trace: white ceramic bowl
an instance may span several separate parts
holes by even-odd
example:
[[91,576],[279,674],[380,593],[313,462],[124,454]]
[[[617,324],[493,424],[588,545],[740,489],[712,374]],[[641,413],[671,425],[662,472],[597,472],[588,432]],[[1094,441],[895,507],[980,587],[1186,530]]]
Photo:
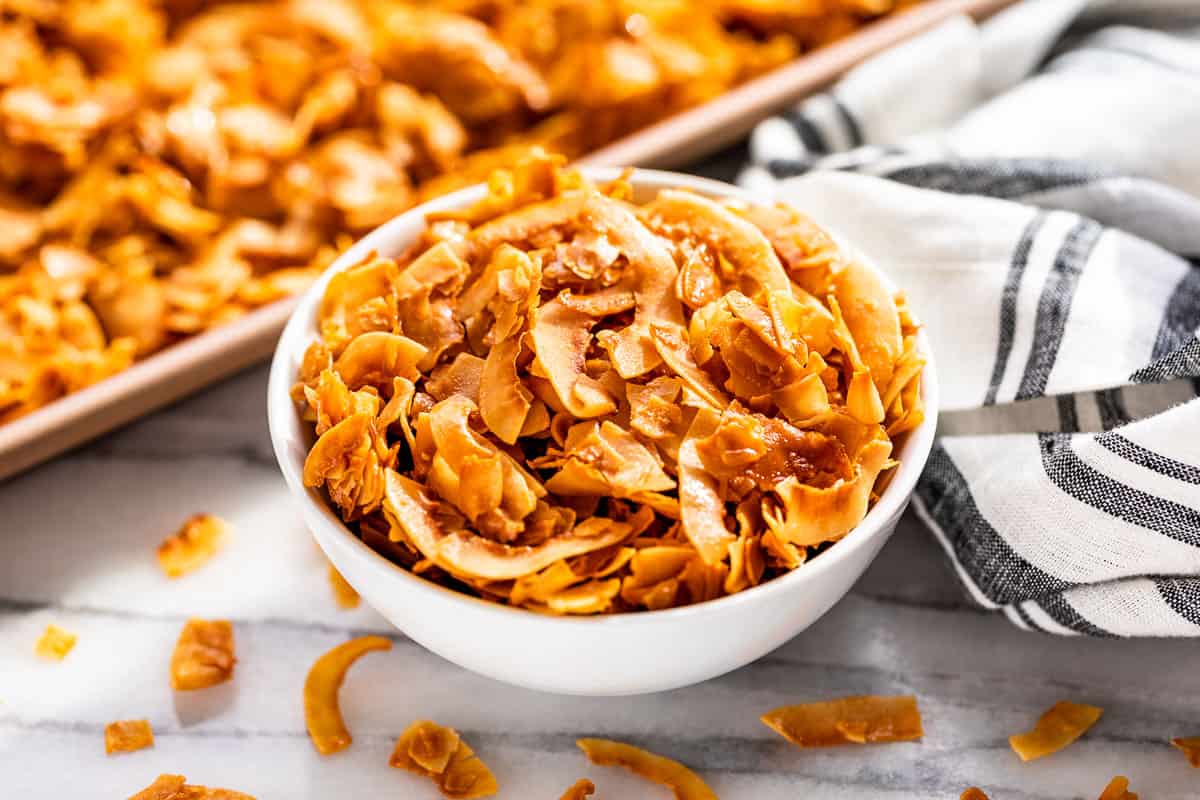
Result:
[[[665,690],[696,683],[745,665],[788,641],[828,611],[858,579],[892,533],[907,504],[931,448],[936,424],[937,397],[934,364],[923,334],[920,343],[928,361],[922,383],[928,418],[908,436],[898,456],[900,464],[881,498],[852,532],[805,566],[737,595],[677,609],[587,617],[552,617],[495,604],[438,585],[409,572],[374,552],[347,529],[319,492],[303,486],[301,469],[314,437],[309,425],[302,422],[289,394],[305,349],[317,337],[316,314],[330,275],[360,261],[372,251],[392,255],[405,249],[422,231],[426,212],[463,206],[481,197],[485,188],[476,186],[448,195],[406,213],[380,227],[346,251],[301,299],[280,339],[270,371],[268,411],[273,446],[284,477],[318,543],[345,578],[372,605],[409,637],[445,658],[475,672],[519,686],[553,692],[586,695],[625,695]],[[632,179],[640,202],[669,187],[685,187],[712,196],[747,196],[734,186],[676,173],[638,170]],[[591,169],[586,173],[599,182],[617,177],[617,170]]]

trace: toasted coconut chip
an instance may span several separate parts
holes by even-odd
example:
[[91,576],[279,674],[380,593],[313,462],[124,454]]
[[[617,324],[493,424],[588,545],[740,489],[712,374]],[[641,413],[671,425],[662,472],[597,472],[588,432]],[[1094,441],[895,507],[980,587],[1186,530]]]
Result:
[[514,445],[522,434],[534,403],[533,395],[521,382],[517,367],[517,360],[521,350],[519,338],[508,338],[493,345],[484,363],[480,380],[479,407],[481,417],[490,430],[502,441]]
[[315,387],[300,385],[309,408],[315,412],[316,421],[315,430],[318,436],[348,417],[360,413],[372,416],[380,414],[383,402],[375,387],[368,387],[352,392],[345,384],[338,373],[332,369],[326,369],[322,371]]
[[1098,800],[1138,800],[1139,797],[1137,793],[1128,791],[1129,783],[1129,779],[1123,776],[1116,776],[1110,782],[1103,791]]
[[828,487],[820,488],[800,482],[793,476],[786,477],[771,490],[779,498],[779,508],[764,504],[764,517],[770,529],[785,541],[801,547],[812,546],[843,537],[865,516],[876,479],[886,464],[891,451],[891,443],[885,438],[873,438],[864,445],[855,457],[853,478],[840,478]]
[[153,784],[131,796],[128,800],[256,800],[251,795],[227,789],[219,789],[187,784],[185,776],[179,775],[162,774],[156,779]]
[[406,444],[411,452],[415,442],[409,416],[416,392],[414,384],[406,379],[397,377],[393,379],[392,388],[392,395],[385,406],[379,411],[376,421],[378,428],[386,430],[393,424],[399,424]]
[[545,603],[545,610],[557,614],[570,614],[579,615],[603,613],[609,611],[621,588],[621,580],[615,578],[606,580],[593,580],[547,596]]
[[345,579],[331,562],[328,566],[328,578],[337,605],[343,609],[350,609],[357,608],[360,604],[360,598],[357,592]]
[[771,395],[772,399],[791,423],[799,425],[809,424],[820,419],[830,411],[830,404],[828,390],[818,374],[808,374],[794,382],[773,391]]
[[1009,744],[1023,762],[1047,756],[1064,748],[1076,740],[1098,721],[1104,710],[1098,707],[1066,701],[1059,701],[1041,716],[1031,731],[1009,737]]
[[643,211],[656,226],[679,229],[707,244],[729,261],[739,286],[752,298],[758,299],[766,292],[790,293],[791,283],[770,243],[760,229],[714,201],[686,190],[664,190]]
[[635,293],[630,289],[620,284],[603,288],[595,292],[584,294],[575,294],[566,289],[559,295],[558,300],[570,309],[591,317],[601,318],[618,314],[634,309],[636,305]]
[[160,544],[157,550],[158,563],[168,578],[180,577],[200,567],[216,554],[224,543],[228,535],[229,526],[222,519],[210,514],[196,514],[185,521],[179,530]]
[[531,330],[532,343],[538,359],[562,406],[575,417],[584,418],[602,416],[616,410],[614,399],[598,381],[586,374],[584,367],[587,352],[592,342],[591,328],[595,325],[595,319],[585,314],[571,309],[557,299],[536,309]]
[[604,766],[621,766],[651,781],[665,785],[673,791],[677,800],[717,800],[717,796],[698,775],[680,763],[624,743],[603,739],[585,738],[577,740],[577,745],[593,763]]
[[580,779],[563,793],[559,800],[586,800],[596,791],[595,786],[592,782],[586,779]]
[[154,746],[154,739],[152,729],[148,721],[143,720],[129,720],[112,722],[105,726],[105,752],[110,755],[117,752],[131,752]]
[[782,707],[761,716],[762,722],[799,747],[826,747],[835,745],[894,742],[916,740],[924,735],[916,698],[912,696],[852,696],[829,701]]
[[178,691],[188,691],[206,688],[231,680],[236,662],[232,623],[224,620],[214,620],[190,619],[183,627],[172,655],[170,667],[172,688]]
[[436,291],[456,295],[469,274],[470,265],[461,258],[453,244],[444,241],[436,244],[424,252],[400,272],[393,286],[393,291],[399,299],[404,300],[420,296],[428,296]]
[[683,330],[667,326],[656,325],[651,327],[651,335],[656,349],[666,366],[678,376],[683,383],[705,402],[715,408],[723,408],[729,404],[729,399],[721,389],[697,365],[687,344],[686,335]]
[[474,753],[468,745],[460,740],[459,744],[444,772],[438,777],[437,782],[439,789],[444,796],[461,800],[489,796],[498,792],[498,784],[494,776],[488,768]]
[[52,624],[47,626],[45,630],[36,643],[34,649],[35,654],[46,659],[60,661],[64,659],[73,648],[78,636]]
[[397,299],[393,290],[399,271],[393,260],[369,257],[366,261],[332,276],[326,288],[318,313],[318,323],[324,343],[338,353],[355,337],[368,331],[391,331],[397,322]]
[[1185,737],[1171,739],[1171,744],[1180,750],[1185,756],[1192,766],[1200,768],[1200,737]]
[[469,427],[469,416],[477,410],[469,399],[456,395],[439,402],[428,414],[435,449],[429,483],[440,496],[455,504],[475,525],[484,527],[498,538],[510,539],[523,528],[521,521],[533,511],[539,498],[545,495],[546,489],[510,456]]
[[429,777],[443,774],[460,745],[460,739],[458,733],[452,729],[441,726],[431,721],[425,720],[413,723],[401,735],[397,741],[389,761],[390,766],[405,769]]
[[445,532],[430,511],[431,504],[420,485],[389,470],[386,478],[387,492],[384,510],[393,526],[393,538],[397,531],[429,560],[454,575],[490,580],[511,580],[537,572],[553,563],[622,542],[632,534],[629,524],[595,518],[567,533],[555,536],[536,546],[508,546],[462,531]]
[[903,347],[898,311],[893,296],[875,272],[856,261],[848,261],[834,278],[834,293],[848,329],[878,391],[884,392],[892,378],[895,362],[901,354]]
[[698,450],[698,440],[713,434],[719,425],[720,417],[709,409],[702,409],[696,416],[679,450],[679,482],[680,516],[683,529],[689,540],[706,563],[713,564],[720,562],[725,556],[734,536],[724,523],[725,509],[717,480],[706,470]]
[[442,400],[455,395],[462,395],[478,405],[482,388],[485,360],[469,353],[459,353],[450,364],[436,368],[424,384],[425,390],[436,400]]
[[325,486],[332,501],[347,515],[360,510],[368,512],[377,508],[382,499],[382,475],[379,471],[394,462],[395,453],[385,449],[375,426],[375,419],[369,414],[357,413],[347,418],[322,434],[309,452],[304,465],[303,476],[306,485],[312,487]]
[[353,740],[344,723],[339,706],[338,693],[349,667],[365,653],[377,650],[391,650],[391,640],[377,636],[362,636],[347,641],[334,647],[319,658],[310,669],[306,678],[303,692],[306,727],[315,748],[322,755],[332,754],[348,747]]
[[610,421],[599,423],[592,421],[575,424],[568,432],[564,444],[565,456],[559,471],[546,482],[546,490],[561,495],[591,494],[616,497],[631,497],[643,492],[658,492],[674,489],[677,484],[664,471],[649,449],[632,434]]
[[426,355],[428,351],[423,345],[402,335],[376,331],[361,334],[353,339],[337,359],[334,367],[349,388],[357,389],[365,385],[390,386],[392,379],[397,376],[414,381],[420,376],[417,365]]

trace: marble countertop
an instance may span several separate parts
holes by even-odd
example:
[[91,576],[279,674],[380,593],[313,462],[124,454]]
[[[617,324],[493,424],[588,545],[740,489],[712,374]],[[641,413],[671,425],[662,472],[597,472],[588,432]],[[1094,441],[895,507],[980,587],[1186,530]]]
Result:
[[[432,786],[386,765],[395,735],[414,719],[431,718],[455,726],[495,770],[505,798],[554,798],[579,776],[593,778],[603,799],[667,796],[619,771],[590,766],[572,744],[579,735],[599,735],[639,743],[697,768],[724,800],[790,798],[955,798],[968,784],[981,785],[997,800],[1096,798],[1111,775],[1125,773],[1146,800],[1197,798],[1200,776],[1163,738],[1200,730],[1200,647],[1193,641],[1123,641],[1056,638],[1024,632],[967,604],[932,539],[910,515],[856,589],[806,633],[754,664],[701,685],[651,696],[605,699],[561,697],[511,688],[461,670],[406,640],[367,607],[340,612],[330,598],[323,559],[292,508],[271,452],[265,422],[266,369],[257,368],[0,487],[0,782],[13,798],[125,797],[163,771],[269,798],[436,797]],[[758,723],[757,714],[779,705],[854,693],[916,693],[928,733],[922,743],[800,752]],[[363,659],[344,686],[343,705],[356,745],[332,758],[317,757],[304,734],[299,687],[312,660],[351,631],[394,635],[395,649]],[[182,620],[194,615],[234,619],[240,661],[234,682],[206,692],[173,696],[164,669]],[[236,525],[232,543],[208,566],[178,582],[163,580],[153,560],[154,546],[196,510],[220,514]],[[1065,698],[1101,705],[1106,715],[1083,740],[1053,757],[1023,765],[1007,746],[1006,735],[1026,729],[1048,705]],[[153,722],[158,740],[152,749],[113,758],[103,755],[102,728],[110,720],[144,716]],[[49,621],[80,633],[80,644],[62,665],[37,661],[31,644]],[[245,564],[271,563],[270,580],[249,579]]]

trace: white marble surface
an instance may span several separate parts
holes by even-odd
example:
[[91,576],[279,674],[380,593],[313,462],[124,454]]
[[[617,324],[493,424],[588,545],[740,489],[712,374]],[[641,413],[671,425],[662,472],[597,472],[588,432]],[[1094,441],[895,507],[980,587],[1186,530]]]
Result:
[[[502,798],[554,800],[578,776],[592,777],[604,798],[665,798],[668,794],[619,772],[588,765],[572,744],[578,735],[598,735],[638,742],[699,769],[724,800],[791,798],[955,798],[970,783],[986,788],[994,800],[1095,798],[1112,774],[1127,774],[1144,800],[1181,800],[1200,796],[1200,775],[1164,739],[1200,733],[1200,645],[1190,641],[1106,641],[1052,638],[1023,632],[968,606],[931,539],[910,516],[861,583],[817,625],[770,656],[729,675],[686,689],[645,697],[582,700],[514,689],[471,675],[406,641],[369,609],[338,611],[331,600],[321,557],[294,513],[270,451],[264,412],[265,372],[261,367],[0,487],[0,798],[123,798],[165,771],[181,772],[197,782],[241,789],[262,798],[437,797],[432,785],[386,766],[395,735],[413,719],[429,717],[457,727],[498,774]],[[922,743],[800,752],[757,722],[758,713],[782,704],[847,694],[909,692],[919,695],[927,733]],[[351,631],[384,633],[396,639],[391,653],[370,655],[355,667],[342,693],[355,745],[335,757],[317,757],[304,733],[299,690],[312,659]],[[173,697],[165,666],[181,622],[193,614],[235,619],[239,661],[235,681],[218,689]],[[188,514],[203,510],[223,515],[237,527],[230,547],[205,568],[177,582],[160,577],[153,547]],[[1106,715],[1080,743],[1043,761],[1023,765],[1007,747],[1006,735],[1027,728],[1043,709],[1062,697],[1098,704]],[[111,719],[149,716],[158,736],[155,748],[114,758],[103,755],[102,728]],[[78,648],[62,664],[41,663],[30,652],[37,635],[51,620],[80,634]]]

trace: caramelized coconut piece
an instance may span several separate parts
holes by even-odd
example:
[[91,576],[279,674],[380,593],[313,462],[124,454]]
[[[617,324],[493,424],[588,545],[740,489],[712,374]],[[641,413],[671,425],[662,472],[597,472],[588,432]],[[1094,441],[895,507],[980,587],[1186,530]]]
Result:
[[1031,731],[1009,737],[1009,744],[1023,762],[1047,756],[1064,748],[1080,737],[1098,721],[1104,710],[1098,707],[1066,701],[1059,701],[1041,716]]
[[1098,800],[1138,800],[1138,794],[1128,791],[1129,783],[1129,779],[1123,776],[1116,776],[1110,782],[1103,791]]
[[1192,766],[1200,768],[1200,737],[1184,737],[1171,739],[1171,744],[1181,751]]
[[587,353],[592,343],[591,329],[597,322],[592,316],[571,309],[557,299],[536,309],[530,331],[532,344],[540,363],[562,406],[575,417],[586,418],[602,416],[611,413],[616,407],[613,396],[598,381],[586,374],[584,369]]
[[179,775],[162,774],[156,779],[153,784],[131,796],[128,800],[256,800],[251,795],[227,789],[219,789],[187,784],[185,776]]
[[364,636],[349,640],[333,648],[318,659],[310,669],[304,685],[303,694],[306,727],[315,748],[321,755],[328,755],[344,749],[351,744],[352,738],[343,720],[340,709],[338,693],[350,666],[360,657],[370,651],[391,649],[391,640],[377,636]]
[[189,518],[177,532],[162,542],[157,549],[157,555],[160,566],[169,579],[179,577],[196,569],[204,564],[218,552],[227,537],[229,526],[222,519],[210,514],[196,514]]
[[463,530],[445,532],[431,513],[432,504],[419,485],[389,469],[387,476],[387,497],[383,508],[393,526],[392,539],[409,541],[426,558],[454,575],[489,580],[510,580],[536,572],[557,561],[591,552],[624,541],[633,532],[630,524],[592,517],[568,532],[554,536],[535,546],[504,545]]
[[172,688],[179,691],[188,691],[206,688],[232,679],[236,662],[232,623],[224,620],[214,620],[190,619],[183,627],[172,655],[170,667]]
[[111,755],[118,752],[130,752],[154,746],[154,739],[152,729],[148,721],[143,719],[118,721],[110,723],[105,727],[105,749],[107,754]]
[[474,798],[492,795],[498,791],[498,784],[490,771],[453,729],[442,727],[430,721],[419,721],[411,725],[399,738],[389,761],[390,766],[404,769],[432,779],[438,786],[444,796],[452,798]]
[[691,192],[680,190],[664,190],[643,211],[655,227],[679,230],[683,235],[693,237],[705,243],[729,261],[734,280],[751,298],[759,299],[769,292],[790,293],[791,284],[769,241],[760,229],[714,201]]
[[624,743],[603,739],[585,738],[576,743],[592,762],[604,766],[621,766],[648,780],[665,785],[673,791],[677,800],[716,800],[717,796],[698,775],[680,763]]
[[586,779],[580,779],[565,791],[559,800],[586,800],[596,791],[595,786],[592,782]]
[[34,650],[37,655],[45,659],[59,661],[63,660],[73,648],[78,636],[52,624],[47,626],[45,630],[34,646]]
[[761,716],[762,722],[799,747],[824,747],[847,744],[896,742],[920,739],[924,734],[915,696],[852,696],[829,701],[782,707]]

